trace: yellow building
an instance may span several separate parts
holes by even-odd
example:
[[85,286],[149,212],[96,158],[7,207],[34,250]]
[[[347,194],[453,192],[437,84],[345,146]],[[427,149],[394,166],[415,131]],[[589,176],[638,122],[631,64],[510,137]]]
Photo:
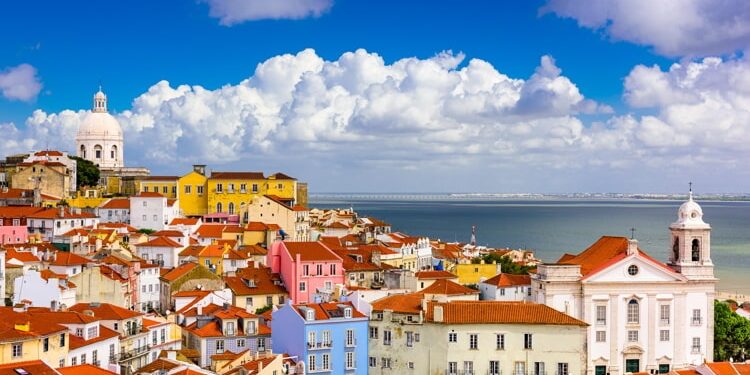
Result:
[[[182,212],[186,216],[200,216],[208,214],[223,213],[231,215],[239,215],[243,207],[253,201],[256,196],[273,195],[292,207],[297,202],[299,190],[297,180],[282,173],[276,173],[267,177],[261,172],[213,172],[208,176],[205,165],[194,165],[191,172],[177,179],[177,186],[176,190]],[[162,181],[161,185],[153,184],[162,192],[165,186]],[[153,191],[153,186],[149,185],[149,191]]]
[[207,178],[205,175],[205,166],[196,164],[191,172],[179,178],[178,183],[178,189],[180,208],[184,216],[201,216],[207,214]]
[[71,172],[65,164],[58,162],[35,161],[21,163],[16,167],[16,171],[11,182],[11,188],[33,190],[38,185],[42,194],[60,198],[65,198],[69,196],[72,188],[71,181]]
[[0,340],[0,363],[14,363],[35,360],[42,360],[54,367],[60,367],[65,364],[65,359],[69,350],[69,336],[67,332],[67,327],[21,311],[15,311],[8,309],[0,313],[0,329],[4,332]]
[[169,199],[178,199],[178,182],[180,178],[176,176],[148,176],[139,181],[139,192],[156,192],[161,194]]
[[478,284],[483,278],[488,279],[493,277],[501,272],[501,265],[493,263],[485,264],[486,263],[472,264],[457,264],[450,270],[458,276],[458,283],[463,285],[474,284]]

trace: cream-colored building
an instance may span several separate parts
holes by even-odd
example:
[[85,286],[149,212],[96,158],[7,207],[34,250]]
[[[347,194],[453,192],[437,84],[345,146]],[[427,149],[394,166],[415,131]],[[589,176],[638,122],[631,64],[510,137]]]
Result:
[[369,374],[469,374],[580,375],[585,373],[586,353],[585,345],[586,331],[585,323],[541,304],[487,301],[460,301],[440,302],[423,300],[421,294],[391,295],[373,303],[369,327]]
[[579,255],[566,254],[555,264],[540,264],[536,273],[531,276],[532,300],[545,304],[589,323],[588,342],[588,372],[592,375],[616,375],[633,372],[664,372],[712,361],[714,329],[713,304],[717,279],[713,276],[713,265],[710,255],[710,226],[702,220],[702,209],[692,198],[692,192],[690,199],[679,208],[677,221],[669,225],[671,250],[668,263],[663,263],[645,253],[634,239],[604,236]]
[[77,156],[92,162],[101,168],[120,168],[124,167],[123,133],[118,121],[113,116],[108,113],[107,104],[107,98],[101,89],[94,95],[92,111],[84,118],[79,127],[76,137],[76,148]]
[[302,242],[310,241],[310,227],[309,210],[300,206],[290,206],[275,195],[260,195],[253,197],[248,204],[240,208],[243,219],[243,225],[252,222],[261,222],[265,224],[274,224],[279,226],[285,233],[287,237],[285,241]]

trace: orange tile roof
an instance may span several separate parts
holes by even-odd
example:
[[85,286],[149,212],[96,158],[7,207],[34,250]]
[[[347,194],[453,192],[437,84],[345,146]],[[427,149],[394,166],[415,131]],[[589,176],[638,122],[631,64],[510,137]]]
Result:
[[279,172],[278,172],[269,176],[269,178],[275,179],[278,180],[296,180],[296,178],[291,177],[283,173]]
[[421,310],[423,295],[416,293],[409,294],[398,294],[385,297],[377,300],[372,303],[372,310],[377,311],[392,310],[393,312],[411,314],[418,314]]
[[136,196],[136,197],[149,198],[164,198],[165,196],[159,193],[155,192],[139,192]]
[[15,259],[24,263],[30,262],[31,263],[36,262],[40,262],[40,259],[29,251],[16,251],[13,247],[5,245],[6,253],[6,262],[11,259]]
[[164,370],[168,371],[173,369],[184,365],[184,364],[165,358],[157,358],[157,359],[135,371],[134,374],[149,374],[157,372],[159,370]]
[[60,215],[60,212],[58,208],[48,208],[33,213],[26,216],[30,218],[41,219],[75,219],[92,218],[96,218],[96,215],[83,212],[79,214],[77,213],[73,213],[70,209],[66,208],[63,211],[63,215]]
[[478,294],[478,291],[464,286],[451,281],[446,279],[438,279],[430,285],[419,292],[425,294],[435,294],[451,296],[462,295],[474,294]]
[[223,233],[243,233],[244,231],[242,227],[237,225],[226,225],[223,230]]
[[[626,257],[629,241],[626,237],[607,236],[603,236],[584,251],[576,255],[565,254],[556,264],[561,265],[579,265],[581,269],[581,275],[585,278],[609,266]],[[662,263],[656,260],[638,248],[638,254],[665,270],[674,274],[673,270]]]
[[436,271],[424,271],[416,272],[415,275],[417,279],[447,279],[458,278],[458,276],[450,272],[442,270]]
[[213,171],[208,179],[240,179],[251,180],[249,179],[260,180],[265,179],[264,173],[260,172],[225,172]]
[[94,317],[106,320],[120,320],[127,319],[143,315],[143,314],[114,305],[107,303],[94,304],[92,303],[78,303],[70,307],[69,310],[83,313],[88,310],[93,311]]
[[530,285],[530,275],[517,275],[502,273],[497,275],[496,275],[489,279],[483,281],[483,283],[496,286],[503,287]]
[[[4,206],[0,208],[0,218],[19,218],[26,217],[30,215],[38,212],[44,209],[38,207],[22,206]],[[5,198],[1,194],[0,198]],[[13,188],[8,190],[14,190]]]
[[178,255],[182,257],[198,257],[204,246],[200,245],[191,245],[182,250]]
[[[585,327],[586,323],[556,310],[543,304],[520,302],[488,301],[462,301],[440,302],[429,301],[425,317],[426,321],[445,324],[533,324],[556,325],[573,325]],[[434,321],[434,310],[435,306],[441,306],[443,310],[443,319],[440,323]]]
[[99,207],[103,209],[129,209],[130,207],[130,203],[129,199],[125,198],[112,198],[107,201]]
[[260,370],[268,367],[277,357],[276,355],[272,356],[268,356],[263,358],[256,359],[245,363],[240,366],[247,370],[248,370],[248,374],[257,374]]
[[221,224],[203,224],[197,229],[195,233],[200,237],[205,238],[221,238],[225,225]]
[[237,251],[241,253],[247,257],[254,255],[266,255],[267,253],[267,249],[263,248],[262,246],[256,245],[243,245],[245,246],[240,246],[240,247]]
[[321,242],[283,242],[284,247],[293,260],[296,259],[296,255],[300,255],[301,261],[342,261],[334,252],[329,249]]
[[195,218],[174,218],[170,223],[170,225],[188,225],[190,226],[195,225],[198,223],[199,219]]
[[197,264],[192,262],[188,262],[180,265],[173,269],[166,272],[165,274],[161,275],[161,279],[162,278],[170,282],[177,280],[180,277],[186,274],[191,271],[198,266]]
[[[338,313],[340,305],[344,305],[352,308],[352,318],[363,318],[366,316],[355,308],[351,302],[347,301],[348,302],[336,302],[314,303],[294,305],[294,308],[303,319],[306,318],[302,308],[312,308],[315,312],[315,320],[326,320],[335,316],[332,311],[336,311]],[[338,317],[337,313],[335,317]]]
[[58,375],[59,373],[44,362],[40,360],[29,361],[1,364],[0,365],[0,375],[20,375],[15,369],[24,369],[28,374],[35,375]]
[[146,242],[135,244],[135,246],[163,247],[170,247],[179,248],[183,247],[182,245],[168,237],[159,236],[161,237],[156,237]]
[[326,227],[326,228],[337,229],[349,229],[349,226],[343,223],[335,221],[327,226]]
[[[248,267],[237,270],[237,276],[225,276],[224,280],[227,285],[232,291],[234,295],[239,296],[277,294],[287,294],[286,290],[282,285],[278,285],[273,281],[279,277],[272,274],[271,269],[267,267]],[[251,288],[245,280],[253,280],[255,285]]]
[[100,265],[100,273],[104,276],[112,280],[121,282],[122,283],[127,283],[128,279],[121,276],[120,274],[110,267],[105,265]]
[[267,230],[267,226],[264,223],[260,222],[253,222],[251,221],[246,225],[245,230],[250,231],[263,231]]
[[200,252],[200,256],[202,257],[206,257],[219,258],[223,257],[224,251],[224,250],[223,246],[217,245],[206,245]]
[[34,156],[63,156],[63,153],[59,151],[51,150],[46,150],[42,151],[39,151],[34,153]]
[[184,233],[178,230],[161,230],[150,234],[150,236],[155,237],[161,236],[166,237],[184,237]]
[[303,207],[305,206],[298,205],[294,205],[292,208],[294,211],[299,212],[309,211],[309,208]]
[[73,253],[60,251],[57,251],[54,256],[50,264],[56,266],[69,266],[84,265],[93,262],[88,259]]
[[180,178],[177,176],[148,176],[143,178],[145,179],[143,180],[152,181],[163,181],[174,182]]
[[81,365],[59,368],[58,371],[63,375],[117,375],[117,373],[109,371],[93,365],[89,364],[85,364]]
[[[0,338],[4,341],[9,340],[22,340],[41,337],[67,331],[67,327],[44,318],[37,315],[26,312],[15,312],[12,307],[0,307]],[[14,327],[16,323],[29,323],[30,329],[27,331],[18,330]]]
[[268,195],[263,195],[267,198],[278,204],[282,207],[288,210],[292,210],[292,207],[291,207],[283,200],[279,197],[275,195],[270,195],[266,194]]

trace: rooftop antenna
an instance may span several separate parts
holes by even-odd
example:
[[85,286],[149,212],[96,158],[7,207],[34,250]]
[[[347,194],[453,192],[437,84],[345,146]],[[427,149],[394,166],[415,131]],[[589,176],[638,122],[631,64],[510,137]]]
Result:
[[632,227],[634,228],[630,228],[631,234],[631,238],[629,239],[633,240],[634,239],[634,235],[636,231],[636,228]]

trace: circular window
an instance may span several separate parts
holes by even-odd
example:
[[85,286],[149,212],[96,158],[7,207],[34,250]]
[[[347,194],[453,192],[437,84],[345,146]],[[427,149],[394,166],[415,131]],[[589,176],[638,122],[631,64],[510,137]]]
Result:
[[630,265],[627,270],[629,275],[633,276],[637,275],[639,270],[637,265]]
[[691,217],[694,218],[696,218],[698,215],[698,213],[694,211],[691,213]]

